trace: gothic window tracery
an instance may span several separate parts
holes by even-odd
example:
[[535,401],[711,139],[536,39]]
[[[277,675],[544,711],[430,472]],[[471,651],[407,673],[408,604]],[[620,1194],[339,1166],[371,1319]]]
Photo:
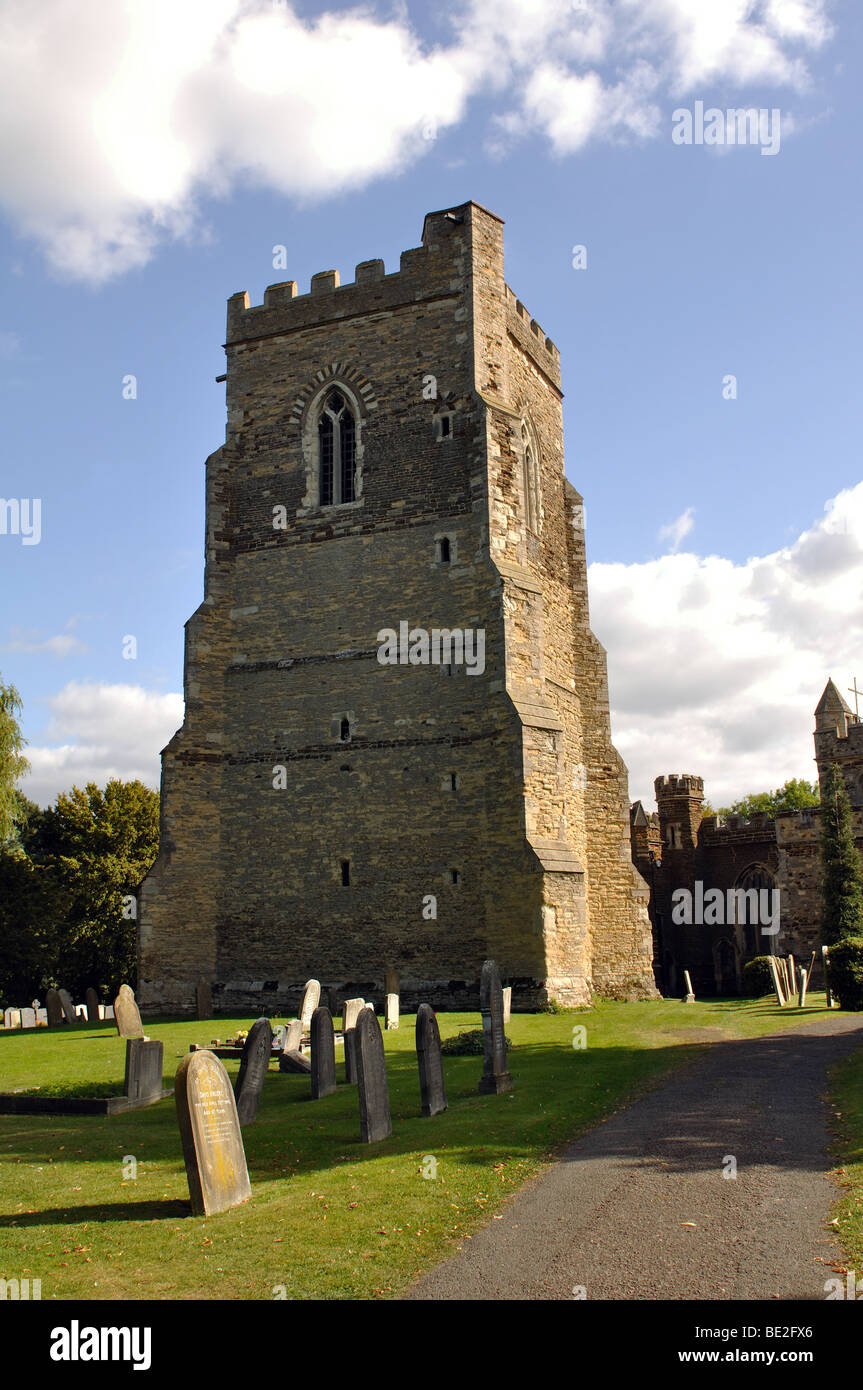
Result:
[[318,422],[318,472],[319,504],[324,507],[356,501],[356,422],[352,408],[342,392],[336,389],[325,398]]

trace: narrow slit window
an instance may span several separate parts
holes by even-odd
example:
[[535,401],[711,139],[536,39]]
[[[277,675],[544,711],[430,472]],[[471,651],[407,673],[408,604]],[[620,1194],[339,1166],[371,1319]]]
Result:
[[456,868],[452,868],[450,871],[450,880],[452,884],[456,885],[461,882],[461,877],[460,870]]
[[350,886],[350,860],[341,860],[341,882],[342,886]]
[[343,742],[349,742],[351,739],[351,728],[349,719],[343,718],[340,723],[340,740]]
[[442,537],[437,542],[437,559],[439,563],[450,563],[451,559],[451,547],[449,537]]

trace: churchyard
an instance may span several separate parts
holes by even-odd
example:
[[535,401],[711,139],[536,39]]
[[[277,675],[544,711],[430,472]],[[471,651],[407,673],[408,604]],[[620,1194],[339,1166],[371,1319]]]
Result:
[[[360,1084],[346,1084],[343,1044],[334,1048],[336,1087],[332,1090],[326,1010],[319,1008],[309,1021],[325,1061],[318,1073],[247,1059],[247,1072],[255,1075],[256,1105],[238,1131],[249,1180],[249,1198],[214,1215],[193,1214],[183,1148],[200,1142],[200,1114],[183,1136],[172,1096],[140,1109],[106,1116],[0,1115],[0,1262],[7,1277],[41,1280],[42,1299],[292,1299],[396,1298],[416,1276],[469,1240],[480,1224],[499,1217],[509,1197],[569,1141],[715,1042],[759,1036],[824,1017],[825,996],[815,992],[804,1009],[777,1006],[775,999],[598,1003],[590,1010],[511,1015],[504,1028],[513,1048],[502,1053],[502,1033],[494,1021],[497,1063],[480,1055],[442,1056],[447,1109],[439,1110],[439,1077],[428,1069],[437,1031],[424,1013],[420,1049],[426,1069],[421,1089],[414,1015],[402,1014],[398,1029],[382,1029],[368,1010],[358,1016],[354,1063]],[[60,1096],[113,1095],[122,1090],[128,1044],[112,1022],[81,1023],[0,1034],[2,1091]],[[194,1072],[205,1071],[208,1104],[219,1087],[217,1067],[235,1084],[242,1064],[237,1056],[216,1060],[207,1045],[254,1029],[255,1019],[145,1020],[146,1036],[163,1047],[163,1087],[173,1088],[179,1066],[190,1089]],[[436,1017],[443,1041],[480,1026],[480,1013],[440,1013]],[[388,1125],[373,1080],[363,1089],[363,1068],[371,1074],[384,1052]],[[214,1104],[230,1129],[233,1095],[230,1085]]]

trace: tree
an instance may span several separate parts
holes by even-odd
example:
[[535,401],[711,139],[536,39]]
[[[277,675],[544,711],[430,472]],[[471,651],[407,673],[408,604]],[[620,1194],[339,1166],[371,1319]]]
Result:
[[22,701],[16,688],[12,685],[5,685],[0,679],[0,845],[5,845],[14,833],[20,808],[18,796],[15,786],[16,781],[29,770],[30,765],[22,751],[27,742],[22,736],[17,717],[22,709]]
[[765,814],[771,818],[784,811],[792,811],[820,805],[819,788],[804,779],[789,779],[783,786],[772,792],[768,791],[750,794],[737,801],[730,807],[721,807],[716,814],[722,817],[737,813],[750,821],[755,814]]
[[824,779],[821,821],[823,882],[822,939],[829,946],[845,938],[863,934],[863,865],[854,840],[849,799],[840,768],[837,764],[831,764]]

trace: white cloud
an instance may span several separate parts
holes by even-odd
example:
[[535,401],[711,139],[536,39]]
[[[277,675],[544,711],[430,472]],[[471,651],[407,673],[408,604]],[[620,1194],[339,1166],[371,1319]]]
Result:
[[652,801],[654,777],[678,771],[704,776],[707,797],[716,806],[749,792],[774,788],[793,775],[814,779],[813,710],[830,675],[844,692],[857,673],[863,644],[863,482],[827,503],[826,515],[788,547],[738,565],[718,556],[673,553],[644,564],[593,564],[589,571],[592,625],[608,651],[614,741],[629,766],[631,797]]
[[270,0],[112,0],[5,0],[0,15],[0,199],[19,232],[38,241],[55,271],[97,283],[146,263],[165,238],[200,235],[200,202],[252,183],[295,197],[326,197],[398,171],[430,149],[421,132],[431,126],[439,132],[463,119],[470,96],[488,90],[499,103],[492,124],[512,136],[536,128],[560,155],[575,152],[591,139],[649,138],[661,127],[659,99],[710,83],[806,86],[806,58],[831,36],[826,0],[502,0],[471,0],[453,13],[451,43],[423,47],[403,7],[383,18],[368,6],[301,19],[287,3],[275,7]]
[[[57,659],[64,659],[70,656],[86,653],[91,649],[68,630],[45,639],[37,640],[39,634],[31,633],[29,639],[19,629],[13,628],[13,638],[3,646],[5,650],[25,652],[32,654],[46,653]],[[67,628],[74,625],[70,623]]]
[[20,785],[25,795],[45,806],[60,792],[93,781],[102,787],[111,776],[124,780],[138,779],[158,789],[160,768],[159,753],[183,721],[183,699],[179,693],[157,694],[135,685],[70,682],[47,702],[52,716],[40,742],[25,749],[32,770]]
[[658,535],[660,541],[671,541],[671,553],[675,554],[679,549],[681,542],[692,530],[694,526],[694,507],[690,506],[672,522],[660,528]]

